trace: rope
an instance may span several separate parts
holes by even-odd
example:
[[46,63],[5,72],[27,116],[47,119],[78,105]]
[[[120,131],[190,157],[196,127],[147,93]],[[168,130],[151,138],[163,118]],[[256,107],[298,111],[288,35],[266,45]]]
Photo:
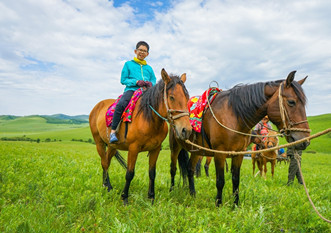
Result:
[[316,208],[310,196],[306,186],[302,172],[300,163],[300,159],[301,159],[297,151],[295,149],[294,156],[295,157],[299,170],[303,183],[306,194],[310,203],[317,214],[321,219],[329,223],[331,223],[331,220],[327,219],[321,215],[317,209]]
[[[263,135],[254,135],[247,133],[243,133],[243,132],[232,129],[224,125],[220,122],[219,121],[216,117],[213,111],[210,103],[209,98],[207,98],[208,105],[211,113],[216,122],[224,128],[228,130],[236,133],[239,134],[247,136],[262,137],[260,138],[271,137],[266,135],[265,136]],[[283,136],[282,134],[278,134],[275,136]]]
[[261,153],[260,156],[261,156],[269,160],[276,160],[277,158],[278,157],[274,158],[271,158],[266,156]]
[[[291,143],[289,143],[275,147],[270,148],[256,151],[250,151],[249,153],[252,154],[256,154],[258,153],[271,151],[280,149],[281,148],[289,147],[295,145],[299,144],[303,142],[308,141],[315,138],[325,134],[331,131],[331,128],[328,128],[328,129],[310,136]],[[248,153],[247,151],[222,151],[210,149],[199,145],[192,142],[187,139],[185,142],[186,143],[208,152],[223,154],[232,155],[243,155]]]
[[155,113],[155,114],[165,121],[169,123],[169,120],[168,119],[163,117],[150,105],[149,106]]

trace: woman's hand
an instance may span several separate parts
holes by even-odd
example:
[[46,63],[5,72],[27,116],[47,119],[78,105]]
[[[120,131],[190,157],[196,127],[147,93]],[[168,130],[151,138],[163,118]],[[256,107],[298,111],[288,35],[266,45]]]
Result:
[[145,81],[141,80],[139,80],[135,83],[140,87],[146,86]]
[[148,87],[152,87],[152,83],[148,81],[145,81],[145,83],[146,85],[144,86]]

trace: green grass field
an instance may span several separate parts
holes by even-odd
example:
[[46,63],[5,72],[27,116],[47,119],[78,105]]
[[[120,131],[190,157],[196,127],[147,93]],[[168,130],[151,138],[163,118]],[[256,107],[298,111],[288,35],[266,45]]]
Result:
[[[141,153],[137,159],[136,172],[130,188],[129,206],[123,206],[120,195],[125,183],[125,170],[113,159],[110,170],[110,179],[114,189],[108,193],[102,186],[102,170],[99,157],[93,144],[71,141],[72,138],[85,140],[91,137],[87,125],[51,125],[43,123],[38,119],[31,119],[31,124],[18,122],[16,128],[14,120],[0,120],[0,137],[19,136],[46,138],[51,138],[53,142],[34,142],[0,141],[0,232],[331,232],[331,225],[320,219],[312,209],[303,189],[296,181],[291,187],[286,186],[288,165],[277,165],[274,180],[270,176],[270,165],[268,165],[267,181],[259,177],[253,178],[251,160],[245,159],[241,168],[240,205],[234,208],[232,204],[232,194],[231,174],[227,172],[223,198],[224,203],[219,209],[214,206],[216,191],[214,165],[210,169],[210,178],[204,175],[196,180],[197,197],[193,198],[189,195],[188,188],[177,184],[175,190],[170,193],[170,152],[166,150],[161,151],[157,165],[156,190],[156,199],[153,206],[147,197],[148,185],[148,159],[146,153]],[[303,152],[302,171],[311,197],[321,214],[330,220],[331,210],[330,135],[325,135],[321,138],[312,140],[309,150],[315,150],[315,154]],[[331,114],[308,118],[314,133],[330,127]],[[179,174],[175,182],[180,183]],[[126,153],[122,152],[125,158]]]

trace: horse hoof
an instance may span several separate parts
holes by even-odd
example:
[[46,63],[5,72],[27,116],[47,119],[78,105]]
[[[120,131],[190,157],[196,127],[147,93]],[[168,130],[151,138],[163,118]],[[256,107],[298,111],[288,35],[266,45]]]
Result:
[[150,198],[152,206],[154,203],[155,198],[154,200],[154,198]]
[[191,191],[190,194],[194,199],[196,196],[196,192],[195,191]]
[[216,207],[219,207],[222,203],[223,202],[219,199],[216,199],[215,204]]
[[123,205],[126,206],[128,205],[128,198],[124,198],[126,199],[123,199]]
[[108,193],[109,192],[114,188],[110,185],[104,185],[106,184],[102,185],[106,188],[107,188]]

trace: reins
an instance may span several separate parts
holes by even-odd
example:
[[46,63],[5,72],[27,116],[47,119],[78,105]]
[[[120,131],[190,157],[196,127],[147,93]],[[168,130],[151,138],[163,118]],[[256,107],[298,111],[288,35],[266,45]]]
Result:
[[331,131],[331,128],[328,128],[328,129],[305,138],[303,138],[294,142],[285,144],[283,145],[279,145],[279,146],[261,150],[255,151],[222,151],[206,148],[192,142],[187,139],[186,141],[185,139],[185,143],[189,144],[199,149],[214,153],[232,155],[237,155],[252,154],[256,154],[258,153],[271,151],[281,149],[279,148],[284,148],[296,145],[310,140],[325,134]]
[[301,176],[305,191],[309,201],[312,206],[314,210],[321,219],[329,223],[331,223],[331,220],[327,219],[321,215],[315,206],[313,202],[310,197],[308,190],[305,183],[301,168],[300,162],[301,158],[297,151],[298,150],[294,150],[294,156],[297,163],[299,169],[300,175]]

